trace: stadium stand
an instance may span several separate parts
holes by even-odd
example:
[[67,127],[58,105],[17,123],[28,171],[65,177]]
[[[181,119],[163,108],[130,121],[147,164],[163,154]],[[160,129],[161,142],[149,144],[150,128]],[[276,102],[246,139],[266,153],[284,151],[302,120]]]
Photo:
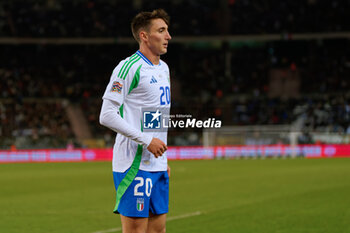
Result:
[[[171,44],[169,51],[163,58],[171,67],[172,89],[172,113],[191,113],[196,117],[204,119],[210,117],[222,120],[224,125],[293,124],[299,129],[333,132],[350,133],[350,96],[349,91],[350,61],[350,43],[348,39],[300,40],[290,40],[227,42],[179,42]],[[220,1],[216,3],[209,1],[172,1],[166,5],[163,1],[119,1],[115,3],[108,1],[61,1],[49,0],[40,2],[22,1],[8,1],[0,3],[0,38],[11,37],[21,38],[32,37],[130,37],[130,30],[126,25],[132,15],[147,4],[149,8],[164,6],[172,17],[171,34],[175,36],[266,34],[277,33],[346,32],[350,27],[343,22],[349,21],[350,14],[345,13],[350,1],[318,1],[314,0],[289,2],[271,1],[258,2],[246,1]],[[137,44],[98,44],[52,45],[43,43],[31,44],[2,44],[0,46],[0,114],[1,118],[0,135],[0,148],[8,148],[12,145],[22,148],[30,147],[39,148],[63,148],[73,143],[77,146],[88,146],[78,139],[66,107],[71,104],[83,110],[91,135],[105,140],[105,146],[113,145],[113,134],[98,124],[102,93],[117,62],[137,49]],[[170,144],[175,145],[201,145],[201,138],[196,130],[170,131]],[[35,143],[36,137],[47,137],[39,144]],[[319,12],[326,7],[330,10],[321,17]],[[225,23],[220,16],[227,17]]]
[[314,0],[300,1],[279,1],[275,0],[263,1],[231,0],[209,1],[181,0],[165,1],[159,0],[131,1],[127,0],[111,1],[102,0],[98,1],[87,0],[61,1],[56,0],[36,1],[29,1],[18,0],[14,1],[4,1],[0,3],[0,36],[19,37],[116,37],[131,36],[129,28],[125,26],[125,22],[130,22],[131,17],[141,9],[147,10],[161,7],[166,9],[172,17],[172,32],[177,35],[207,35],[258,34],[287,32],[291,33],[314,32],[333,32],[348,31],[350,26],[344,22],[350,21],[349,6],[349,1],[339,1],[335,0],[327,1]]
[[10,140],[16,140],[16,147],[25,149],[26,148],[47,148],[49,144],[51,148],[56,148],[65,147],[70,140],[74,140],[74,136],[70,127],[70,123],[64,110],[64,105],[56,100],[47,101],[27,100],[24,102],[17,102],[9,101],[6,103],[0,103],[1,123],[1,131],[2,146],[9,147],[14,143]]

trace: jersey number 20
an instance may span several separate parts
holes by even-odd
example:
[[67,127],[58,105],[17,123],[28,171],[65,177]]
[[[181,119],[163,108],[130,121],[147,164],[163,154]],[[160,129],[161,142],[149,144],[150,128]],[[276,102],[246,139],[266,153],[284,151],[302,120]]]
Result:
[[169,86],[162,87],[161,85],[160,89],[161,93],[160,100],[160,105],[163,105],[170,104],[170,90]]

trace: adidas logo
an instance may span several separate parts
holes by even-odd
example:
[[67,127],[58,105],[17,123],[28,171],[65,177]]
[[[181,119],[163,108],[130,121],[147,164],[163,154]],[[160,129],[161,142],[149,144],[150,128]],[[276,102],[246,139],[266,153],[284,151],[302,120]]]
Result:
[[157,83],[157,81],[154,77],[153,75],[150,82],[150,84],[155,83]]

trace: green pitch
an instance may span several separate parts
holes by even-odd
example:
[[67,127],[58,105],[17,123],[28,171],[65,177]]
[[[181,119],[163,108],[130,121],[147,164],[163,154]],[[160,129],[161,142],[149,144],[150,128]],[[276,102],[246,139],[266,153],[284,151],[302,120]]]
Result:
[[[350,232],[350,159],[268,159],[258,160],[170,161],[172,170],[170,188],[170,209],[166,232],[185,233],[225,233],[307,233],[320,232],[341,233]],[[46,233],[95,233],[120,232],[120,221],[118,216],[112,213],[115,202],[115,197],[110,162],[97,162],[93,163],[58,163],[36,164],[0,164],[0,232],[9,233],[25,232]]]

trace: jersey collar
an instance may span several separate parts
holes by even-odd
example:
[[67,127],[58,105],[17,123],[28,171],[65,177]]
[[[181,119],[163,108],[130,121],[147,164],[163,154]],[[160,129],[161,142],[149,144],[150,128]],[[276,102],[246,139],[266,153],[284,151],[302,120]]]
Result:
[[[135,53],[138,55],[148,64],[151,66],[155,66],[154,65],[150,60],[145,57],[147,56],[144,56],[139,50]],[[161,63],[159,60],[159,67]]]

